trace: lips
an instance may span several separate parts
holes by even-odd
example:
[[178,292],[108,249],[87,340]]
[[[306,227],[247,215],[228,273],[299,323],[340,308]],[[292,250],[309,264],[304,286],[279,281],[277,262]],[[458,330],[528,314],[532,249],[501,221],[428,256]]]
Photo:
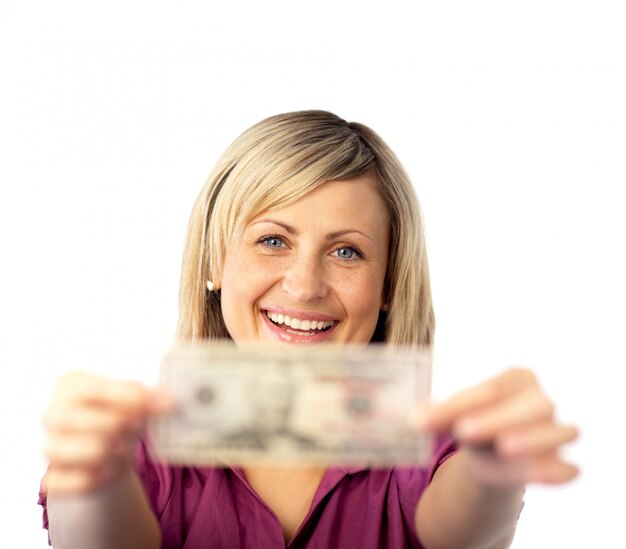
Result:
[[338,321],[325,314],[299,311],[272,309],[262,309],[262,315],[271,334],[276,338],[282,341],[292,343],[319,343],[327,340],[330,334],[338,324]]
[[285,314],[266,311],[264,312],[271,322],[278,326],[282,325],[286,328],[290,328],[294,330],[298,330],[304,332],[326,331],[334,325],[335,321],[326,321],[322,319],[305,319]]

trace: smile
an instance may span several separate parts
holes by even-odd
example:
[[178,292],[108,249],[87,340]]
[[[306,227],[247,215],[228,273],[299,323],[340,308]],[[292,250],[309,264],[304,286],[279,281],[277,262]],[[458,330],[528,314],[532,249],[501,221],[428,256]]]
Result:
[[311,332],[324,332],[330,329],[335,323],[334,321],[314,320],[302,319],[268,311],[265,311],[267,318],[275,325],[296,330],[302,333]]

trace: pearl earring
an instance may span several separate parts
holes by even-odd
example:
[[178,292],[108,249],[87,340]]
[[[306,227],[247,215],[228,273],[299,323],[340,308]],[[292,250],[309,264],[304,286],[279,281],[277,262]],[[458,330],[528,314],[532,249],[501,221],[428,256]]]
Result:
[[208,291],[211,292],[215,289],[214,283],[212,281],[208,280],[207,279],[206,286]]

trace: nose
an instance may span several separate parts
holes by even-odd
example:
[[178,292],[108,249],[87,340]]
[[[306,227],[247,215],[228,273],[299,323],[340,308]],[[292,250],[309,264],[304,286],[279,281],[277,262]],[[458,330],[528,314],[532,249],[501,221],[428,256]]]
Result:
[[314,258],[303,258],[301,257],[294,260],[294,261],[285,272],[282,281],[282,288],[289,297],[297,302],[304,303],[325,297],[328,293],[328,285],[324,275],[323,268],[319,261]]

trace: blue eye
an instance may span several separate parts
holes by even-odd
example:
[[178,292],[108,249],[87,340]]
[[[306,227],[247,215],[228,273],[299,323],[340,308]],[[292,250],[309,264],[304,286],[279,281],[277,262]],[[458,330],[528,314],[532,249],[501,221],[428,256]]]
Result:
[[355,259],[359,257],[359,252],[351,247],[341,247],[334,252],[340,259],[349,260]]
[[273,249],[279,249],[284,246],[284,242],[280,237],[271,235],[262,238],[258,241],[268,248]]

